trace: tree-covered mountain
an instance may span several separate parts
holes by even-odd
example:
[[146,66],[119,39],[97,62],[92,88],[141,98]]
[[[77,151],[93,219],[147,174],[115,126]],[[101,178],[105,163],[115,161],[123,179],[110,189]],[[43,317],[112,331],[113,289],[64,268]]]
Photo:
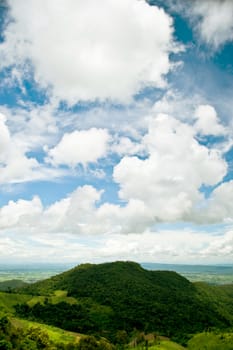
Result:
[[96,333],[113,339],[119,330],[125,330],[128,335],[136,329],[147,332],[157,332],[179,340],[192,334],[213,328],[223,329],[233,325],[233,297],[230,285],[226,290],[205,285],[193,284],[175,272],[167,271],[150,271],[143,269],[140,265],[133,262],[116,262],[96,265],[92,264],[84,264],[46,280],[38,282],[20,289],[20,292],[36,295],[51,295],[57,290],[67,291],[67,295],[76,298],[78,304],[72,305],[65,302],[52,303],[48,300],[44,303],[38,303],[32,306],[25,304],[17,306],[17,312],[22,317],[27,317],[74,331],[86,333]]

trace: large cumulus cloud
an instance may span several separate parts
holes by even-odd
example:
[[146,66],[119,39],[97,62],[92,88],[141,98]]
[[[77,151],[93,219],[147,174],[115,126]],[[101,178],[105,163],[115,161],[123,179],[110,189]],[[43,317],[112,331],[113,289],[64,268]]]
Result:
[[4,33],[5,41],[0,45],[1,68],[12,65],[27,71],[32,66],[36,80],[42,87],[51,88],[53,95],[70,103],[74,103],[80,100],[110,99],[122,101],[128,101],[131,96],[147,85],[159,87],[164,86],[164,77],[172,67],[168,56],[175,48],[172,36],[173,31],[172,20],[163,10],[157,7],[150,7],[145,1],[125,0],[102,0],[101,5],[94,0],[83,1],[67,0],[52,0],[48,2],[33,0],[19,1],[9,0],[11,20]]
[[[212,145],[205,144],[198,139],[199,129],[196,125],[200,122],[203,117],[206,122],[205,111],[208,120],[209,112],[214,113],[210,106],[197,108],[199,112],[197,121],[194,117],[193,125],[164,114],[153,115],[149,120],[147,132],[134,146],[139,149],[139,154],[123,156],[113,168],[113,181],[118,184],[119,188],[117,201],[113,202],[102,198],[104,190],[96,188],[92,185],[79,186],[73,192],[44,208],[38,205],[38,200],[11,202],[0,209],[0,227],[5,229],[6,214],[9,218],[11,210],[15,219],[9,222],[8,227],[27,227],[27,221],[30,228],[38,232],[62,232],[78,234],[141,233],[148,229],[153,230],[154,225],[161,222],[173,222],[182,221],[199,223],[228,222],[233,216],[233,209],[230,198],[232,197],[233,190],[232,181],[222,182],[228,170],[228,165],[221,150]],[[105,130],[92,129],[85,131],[84,146],[86,137],[90,133],[94,143],[95,139],[91,133],[102,138],[103,143],[99,140],[101,152],[94,156],[95,160],[106,152],[106,142],[109,137]],[[71,155],[75,159],[67,160],[66,164],[72,167],[79,159],[79,149],[75,150]],[[213,130],[221,135],[223,130],[216,118],[216,128]],[[210,188],[212,192],[209,197],[204,196],[206,192],[202,190],[203,186]],[[71,141],[77,138],[80,142],[80,132],[71,135]],[[25,209],[31,206],[36,208],[25,216]],[[202,134],[209,132],[202,127]],[[109,145],[108,153],[112,151]],[[116,147],[113,143],[113,152]]]

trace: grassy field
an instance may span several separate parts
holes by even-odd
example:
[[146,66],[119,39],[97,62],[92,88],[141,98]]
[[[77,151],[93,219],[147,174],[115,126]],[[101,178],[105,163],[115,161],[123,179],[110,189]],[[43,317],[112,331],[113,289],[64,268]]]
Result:
[[31,307],[35,305],[37,303],[41,303],[42,305],[45,301],[46,300],[51,303],[54,304],[60,303],[61,302],[65,302],[72,305],[75,304],[77,304],[77,300],[75,298],[71,297],[67,297],[67,293],[66,291],[62,291],[58,290],[53,293],[55,294],[49,297],[41,296],[35,296],[31,297],[31,299],[27,301],[27,304]]
[[188,343],[188,350],[196,350],[200,349],[213,350],[232,350],[233,348],[233,332],[213,333],[208,333],[204,333],[196,334]]
[[43,324],[36,322],[28,321],[13,317],[12,319],[11,317],[12,324],[18,328],[24,328],[22,329],[33,328],[38,328],[48,334],[50,340],[55,343],[74,343],[78,342],[81,336],[80,334],[63,330],[59,328]]
[[[0,312],[10,313],[11,314],[15,311],[14,307],[16,304],[27,303],[30,307],[34,306],[38,302],[43,304],[45,302],[46,298],[45,296],[35,296],[20,294],[12,293],[0,292]],[[67,297],[67,293],[66,291],[62,291],[56,290],[58,291],[55,291],[53,296],[47,298],[50,303],[56,304],[60,302],[64,302],[68,303],[72,305],[77,303],[76,299],[72,297]]]
[[2,292],[0,292],[0,311],[3,312],[10,313],[14,312],[14,305],[18,304],[19,303],[24,303],[29,302],[32,297],[30,295],[18,294],[13,294]]
[[[21,294],[16,294],[10,293],[0,292],[0,316],[7,315],[9,316],[12,324],[17,328],[27,329],[28,328],[38,328],[48,334],[50,340],[55,343],[75,343],[79,341],[80,335],[76,333],[63,330],[59,328],[36,322],[20,319],[13,316],[15,311],[14,306],[21,303],[27,303],[31,306],[38,302],[42,303],[46,300],[44,296],[33,296]],[[50,301],[54,303],[65,301],[71,303],[76,302],[74,298],[67,297],[67,293],[63,291],[56,291],[52,297],[50,297]]]

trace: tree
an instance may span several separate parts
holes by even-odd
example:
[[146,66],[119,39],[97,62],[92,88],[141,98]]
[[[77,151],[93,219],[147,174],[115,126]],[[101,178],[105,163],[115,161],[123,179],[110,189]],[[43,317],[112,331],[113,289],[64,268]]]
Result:
[[100,350],[98,343],[94,336],[86,336],[82,338],[81,338],[78,345],[77,349],[80,350]]
[[49,347],[50,343],[48,334],[40,329],[41,328],[36,327],[32,327],[28,329],[26,333],[28,339],[36,342],[38,349],[45,349]]

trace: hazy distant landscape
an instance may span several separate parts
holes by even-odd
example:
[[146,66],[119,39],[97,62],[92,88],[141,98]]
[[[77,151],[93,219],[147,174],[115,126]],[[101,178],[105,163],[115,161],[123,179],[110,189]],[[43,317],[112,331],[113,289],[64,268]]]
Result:
[[30,264],[26,265],[14,264],[2,264],[0,267],[0,282],[8,280],[17,279],[21,280],[25,282],[31,283],[48,278],[64,271],[75,265],[71,264]]
[[[192,265],[170,264],[148,263],[141,263],[141,266],[148,270],[163,270],[174,271],[180,274],[185,277],[192,282],[203,281],[212,284],[228,284],[233,283],[233,265]],[[48,278],[55,275],[67,270],[78,264],[74,264],[33,264],[23,265],[5,264],[0,265],[0,282],[8,280],[17,279],[21,280],[25,282],[31,283]]]
[[151,270],[166,270],[175,271],[185,277],[192,282],[202,281],[213,284],[227,284],[233,283],[233,265],[223,266],[225,265],[189,265],[167,264],[144,263],[140,264],[145,268]]

